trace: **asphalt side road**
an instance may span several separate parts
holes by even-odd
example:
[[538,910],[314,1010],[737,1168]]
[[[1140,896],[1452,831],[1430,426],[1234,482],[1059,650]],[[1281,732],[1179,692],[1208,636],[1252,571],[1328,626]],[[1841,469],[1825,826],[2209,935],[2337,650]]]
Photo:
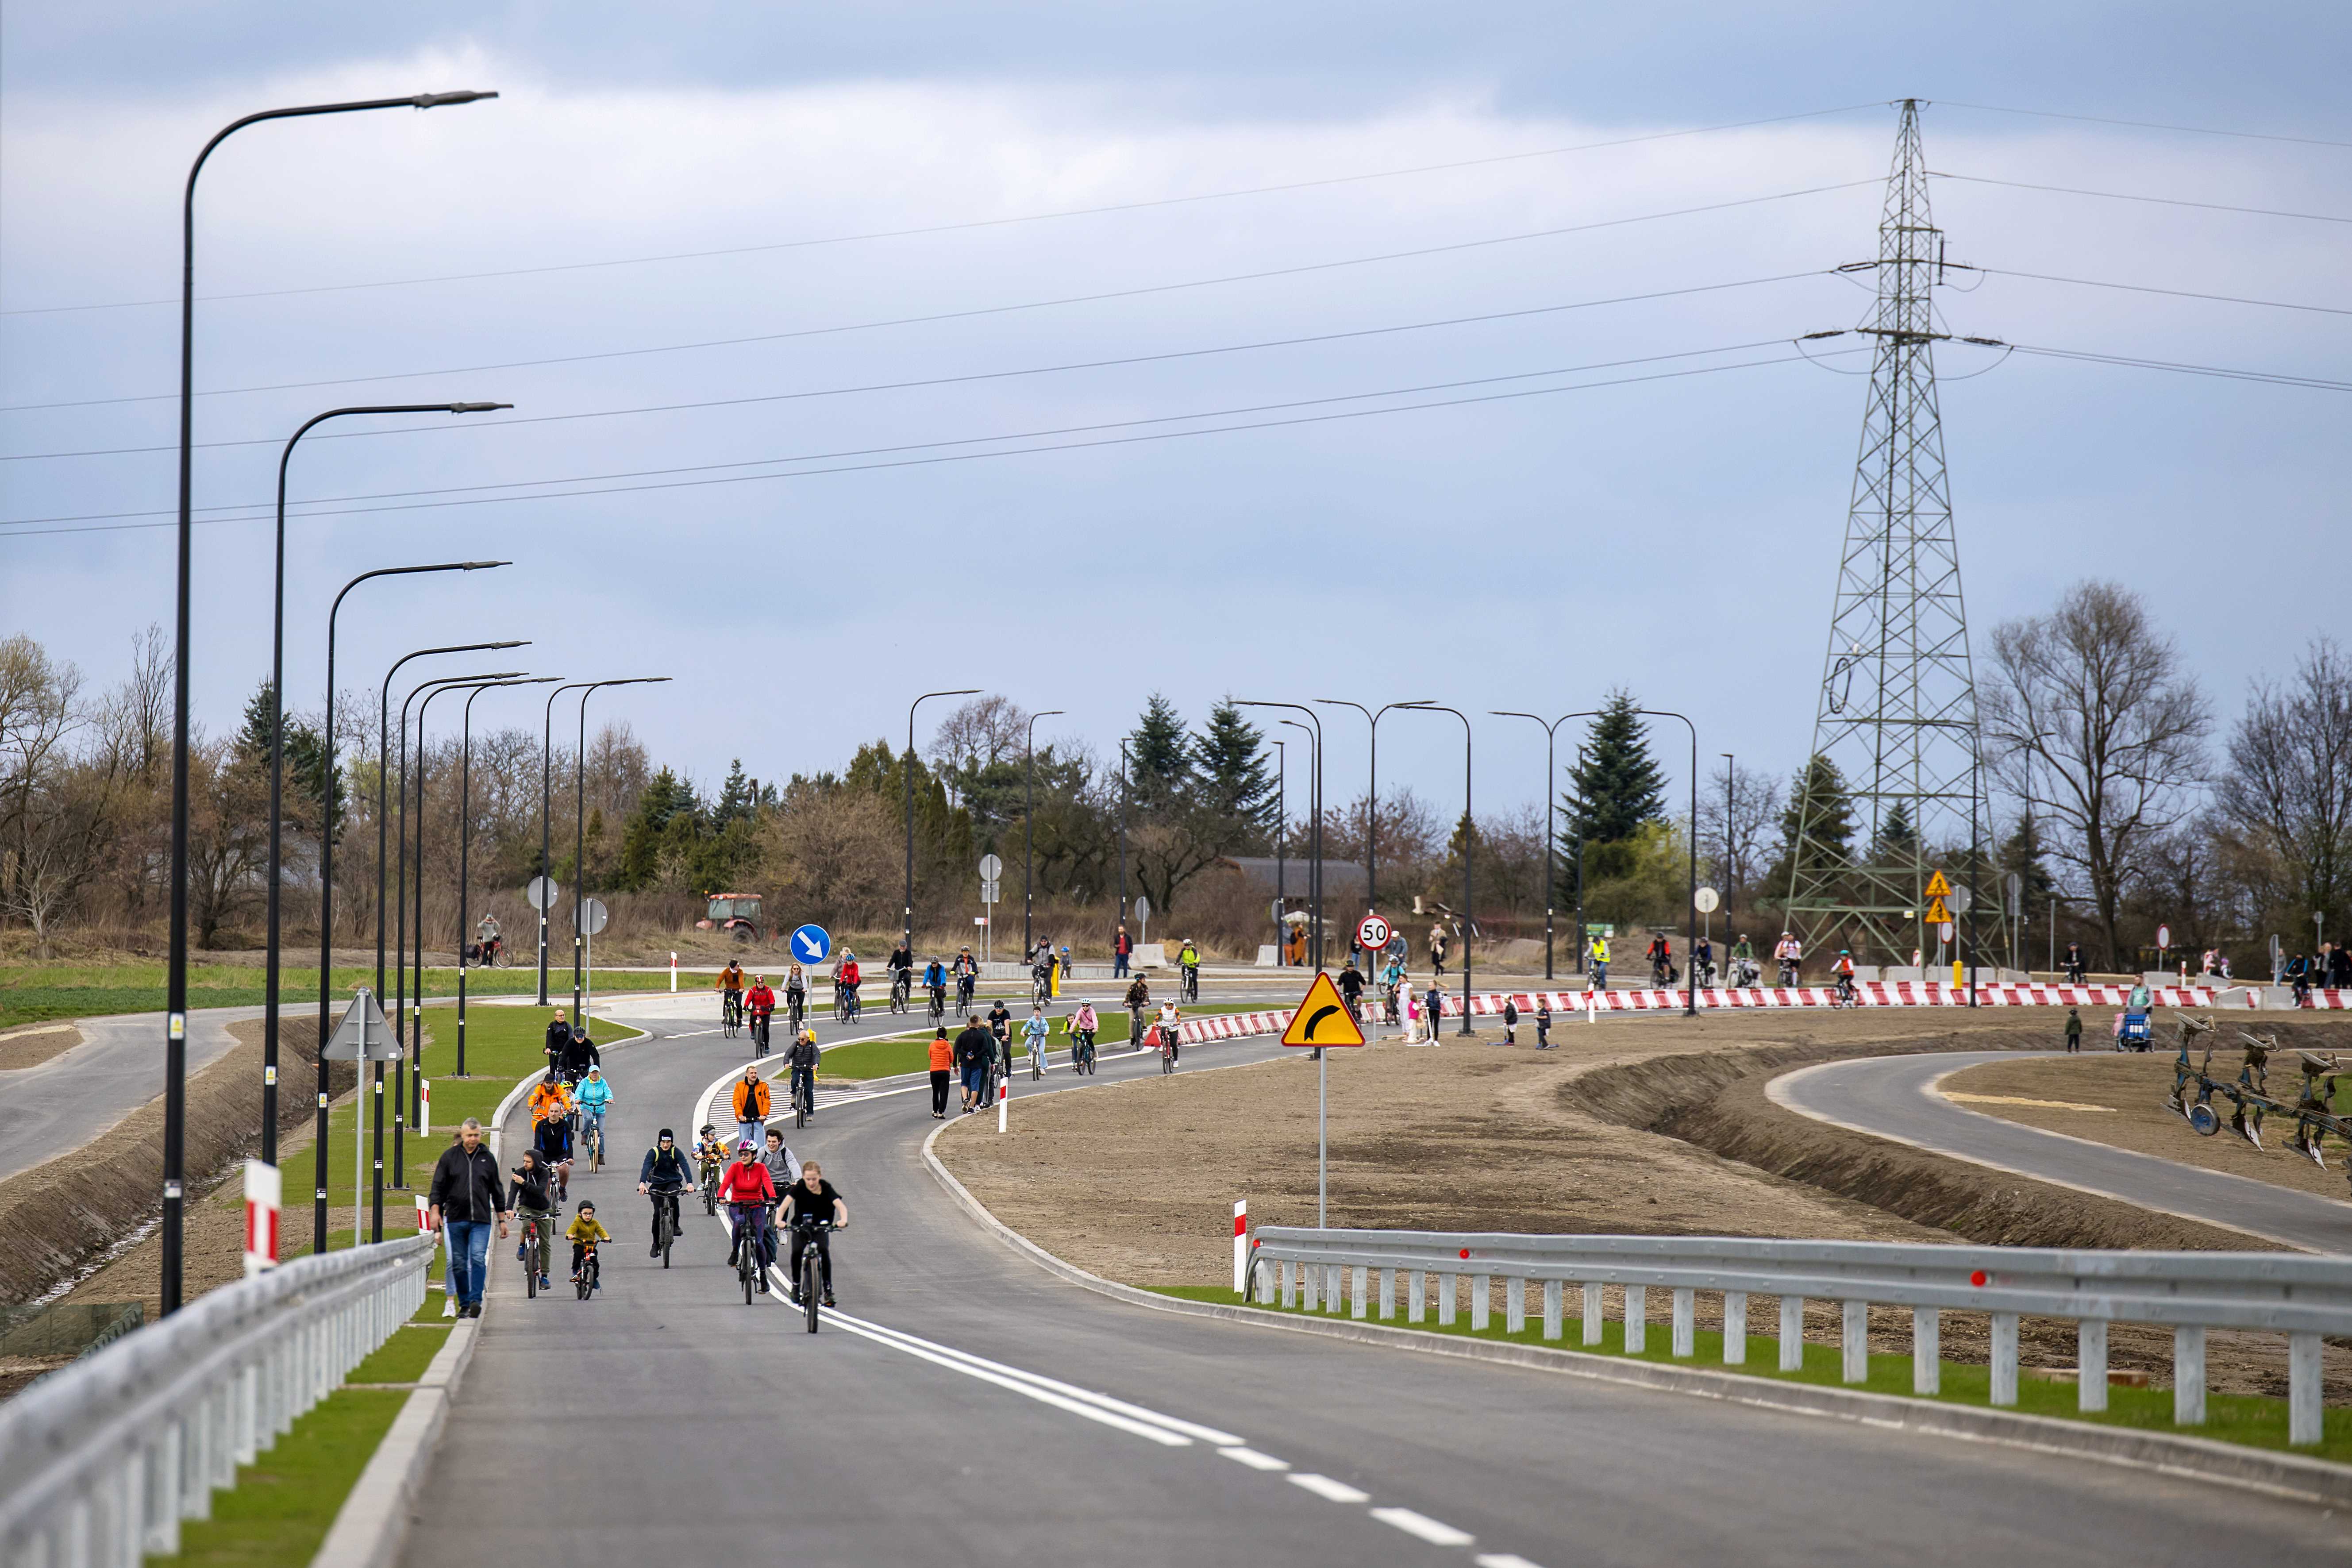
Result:
[[2302,1249],[2352,1255],[2352,1205],[2312,1194],[2021,1125],[1964,1108],[1930,1092],[1932,1084],[1948,1074],[1984,1062],[2018,1059],[2014,1052],[1938,1053],[1840,1061],[1802,1069],[1774,1080],[1768,1091],[1776,1102],[1808,1117],[1975,1163],[2190,1218],[2228,1226]]
[[[615,999],[618,1015],[661,1036],[619,1065],[612,1169],[572,1184],[616,1234],[600,1298],[582,1304],[567,1289],[525,1301],[510,1244],[495,1271],[483,1337],[422,1491],[404,1561],[420,1568],[457,1561],[623,1564],[772,1559],[808,1564],[1476,1563],[1481,1568],[1559,1568],[1590,1563],[1982,1564],[2341,1563],[2347,1532],[2324,1511],[2113,1467],[1155,1312],[1063,1283],[975,1227],[927,1173],[919,1149],[933,1128],[926,1089],[830,1102],[791,1142],[845,1192],[855,1224],[835,1240],[840,1310],[815,1336],[776,1298],[746,1306],[725,1259],[725,1231],[693,1202],[669,1270],[646,1257],[649,1208],[633,1191],[637,1159],[663,1124],[690,1138],[701,1093],[743,1057],[710,1026],[707,997]],[[1015,1079],[1013,1100],[1158,1073],[1157,1059],[1111,1057],[1096,1080]],[[1269,1040],[1187,1047],[1186,1072],[1278,1054]],[[1168,1182],[1218,1184],[1169,1150]],[[887,1022],[845,1030],[824,1022],[824,1038],[887,1032]]]

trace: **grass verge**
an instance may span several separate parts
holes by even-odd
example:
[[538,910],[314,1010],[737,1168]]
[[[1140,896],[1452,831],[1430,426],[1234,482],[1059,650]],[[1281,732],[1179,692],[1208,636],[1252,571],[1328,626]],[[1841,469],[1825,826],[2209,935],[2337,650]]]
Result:
[[149,1563],[193,1568],[302,1568],[312,1561],[346,1498],[409,1395],[405,1391],[343,1388],[293,1423],[291,1430],[253,1465],[240,1468],[235,1489],[215,1494],[211,1520],[184,1523],[178,1557],[149,1557]]
[[[0,1029],[47,1020],[163,1010],[165,1004],[165,971],[162,964],[137,963],[115,965],[0,967]],[[259,1005],[268,1000],[263,970],[249,965],[191,965],[188,979],[191,1007]],[[467,987],[470,995],[536,994],[536,968],[502,968],[469,970]],[[667,973],[600,970],[593,974],[595,994],[667,990]],[[312,966],[283,970],[278,994],[283,1006],[316,1005],[319,970]],[[373,967],[346,966],[332,970],[332,995],[341,1003],[359,985],[374,985]],[[423,979],[427,997],[455,996],[457,971],[428,968]],[[570,974],[567,968],[562,984],[568,996]]]
[[[819,1077],[862,1080],[927,1070],[932,1030],[928,1025],[909,1033],[842,1046],[824,1052]],[[1125,1049],[1131,1022],[1124,1010],[1097,1006],[1101,1024],[1097,1036],[1097,1049]],[[1267,1010],[1262,1004],[1249,1003],[1186,1006],[1185,1016]],[[1048,1038],[1049,1050],[1066,1050],[1069,1045],[1065,1019],[1056,1018],[1055,1031]],[[1025,1010],[1016,1011],[1015,1056],[1026,1055],[1017,1035],[1018,1020],[1027,1016]],[[950,1040],[958,1027],[950,1026]]]
[[[2020,1379],[2018,1411],[2025,1414],[2218,1440],[2341,1462],[2352,1460],[2352,1409],[2326,1410],[2320,1445],[2289,1449],[2286,1400],[2209,1392],[2205,1425],[2180,1427],[2172,1421],[2172,1394],[2168,1388],[2109,1386],[2109,1409],[2102,1414],[2078,1411],[2074,1384],[2035,1378],[2029,1373]],[[1982,1406],[1990,1405],[1990,1370],[1986,1365],[1942,1361],[1938,1395],[1913,1394],[1913,1362],[1908,1354],[1871,1354],[1866,1382],[1844,1384],[1840,1346],[1808,1342],[1801,1371],[1778,1371],[1776,1339],[1750,1334],[1746,1364],[1723,1366],[1721,1332],[1697,1330],[1692,1357],[1672,1355],[1670,1325],[1654,1320],[1648,1326],[1643,1351],[1629,1358],[1668,1365],[1695,1366],[1766,1380],[1856,1388],[1866,1392]],[[1570,1292],[1563,1340],[1543,1341],[1540,1310],[1532,1289],[1528,1330],[1516,1335],[1506,1332],[1498,1312],[1484,1331],[1468,1328],[1466,1310],[1453,1325],[1392,1323],[1417,1331],[1564,1348],[1618,1357],[1625,1356],[1622,1322],[1606,1321],[1600,1346],[1582,1344],[1580,1299]],[[1280,1315],[1343,1318],[1347,1313],[1312,1313],[1245,1302],[1227,1286],[1155,1287],[1156,1293]]]

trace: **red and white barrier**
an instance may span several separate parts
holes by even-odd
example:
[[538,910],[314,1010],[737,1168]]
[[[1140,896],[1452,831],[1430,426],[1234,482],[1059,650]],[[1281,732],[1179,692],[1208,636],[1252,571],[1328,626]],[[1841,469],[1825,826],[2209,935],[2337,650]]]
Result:
[[1247,1291],[1247,1269],[1249,1245],[1247,1233],[1246,1201],[1241,1200],[1234,1203],[1233,1240],[1234,1258],[1234,1288],[1236,1294],[1245,1295]]
[[283,1182],[278,1167],[250,1159],[245,1164],[246,1224],[243,1261],[246,1277],[250,1278],[278,1266],[279,1220]]

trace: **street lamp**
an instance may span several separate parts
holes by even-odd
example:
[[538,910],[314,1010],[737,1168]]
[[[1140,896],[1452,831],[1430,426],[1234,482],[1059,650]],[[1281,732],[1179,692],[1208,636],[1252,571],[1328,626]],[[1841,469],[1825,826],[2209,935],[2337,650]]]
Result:
[[1735,866],[1736,765],[1734,753],[1719,753],[1727,763],[1725,831],[1723,871],[1724,888],[1723,899],[1727,935],[1736,935],[1734,902],[1738,875]]
[[1378,803],[1377,785],[1377,725],[1381,717],[1391,710],[1422,705],[1425,700],[1388,703],[1376,711],[1366,709],[1363,704],[1346,700],[1317,699],[1318,703],[1351,707],[1367,716],[1370,731],[1370,776],[1366,818],[1367,890],[1367,912],[1377,912],[1377,879],[1376,833]]
[[668,682],[672,677],[625,678],[592,682],[583,687],[578,716],[579,734],[575,763],[574,963],[572,1016],[578,1018],[582,996],[583,952],[582,931],[584,905],[584,772],[586,703],[596,689],[630,684]]
[[1459,1034],[1465,1038],[1472,1036],[1470,1016],[1473,983],[1473,951],[1475,933],[1475,830],[1472,804],[1472,729],[1468,717],[1456,709],[1430,701],[1402,705],[1413,710],[1438,711],[1454,714],[1464,724],[1465,743],[1465,788],[1464,823],[1465,888],[1463,973],[1463,1006]]
[[1129,914],[1127,840],[1129,805],[1129,765],[1126,737],[1121,736],[1119,742],[1120,761],[1120,805],[1118,826],[1119,894],[1119,924],[1122,928]]
[[[1697,747],[1695,724],[1685,715],[1674,711],[1633,708],[1627,711],[1639,716],[1672,717],[1684,722],[1691,734],[1690,797],[1688,834],[1689,869],[1688,874],[1688,915],[1686,924],[1686,949],[1696,939],[1699,919],[1696,903],[1697,765]],[[1686,963],[1685,1016],[1696,1016],[1696,965]],[[1581,879],[1582,833],[1580,826],[1578,861],[1579,904],[1581,908]],[[1561,716],[1561,720],[1598,716],[1601,710],[1584,710]],[[1581,798],[1581,766],[1580,763],[1580,802]],[[1581,939],[1581,922],[1580,919],[1580,942]]]
[[1277,866],[1276,929],[1276,967],[1284,966],[1286,944],[1286,742],[1277,740],[1269,742],[1277,752],[1277,828],[1275,837],[1276,858]]
[[1065,716],[1065,710],[1046,710],[1030,715],[1027,725],[1024,795],[1024,961],[1028,961],[1033,945],[1032,917],[1034,864],[1034,734],[1035,722],[1045,716]]
[[547,1006],[548,942],[553,889],[550,842],[550,820],[551,809],[551,710],[555,699],[568,690],[583,689],[592,683],[558,684],[550,691],[543,710],[542,757],[542,830],[538,875],[547,882],[548,900],[538,908],[537,1006]]
[[1558,725],[1566,720],[1556,720],[1548,723],[1538,715],[1516,710],[1489,710],[1495,716],[1513,716],[1528,718],[1544,729],[1547,741],[1545,859],[1546,935],[1545,942],[1546,961],[1545,976],[1548,982],[1554,978],[1554,909],[1556,896],[1553,875],[1553,844],[1552,816],[1554,801],[1553,780],[1556,776],[1554,741]]
[[173,751],[169,901],[163,1202],[160,1227],[160,1313],[169,1316],[182,1306],[186,1102],[187,920],[191,716],[191,619],[193,532],[193,339],[194,251],[194,204],[199,177],[208,157],[230,134],[260,121],[401,107],[425,109],[495,98],[496,92],[461,91],[281,108],[244,116],[218,131],[202,148],[188,173],[183,204],[184,250],[177,481]]
[[1309,838],[1310,870],[1309,896],[1311,911],[1310,962],[1320,973],[1323,969],[1323,949],[1321,753],[1322,738],[1319,715],[1311,708],[1296,703],[1267,700],[1237,700],[1235,706],[1277,708],[1306,714],[1312,725],[1296,725],[1296,721],[1282,721],[1309,731],[1313,738],[1310,770],[1310,797],[1313,817]]
[[[470,826],[470,714],[473,702],[487,689],[561,682],[562,676],[505,679],[478,685],[470,690],[464,705],[461,730],[460,858],[458,886],[457,933],[458,981],[457,1013],[456,1069],[457,1077],[465,1078],[468,955],[467,939],[468,920]],[[423,818],[420,812],[420,917],[422,910],[421,880]],[[421,1050],[415,1064],[417,1080],[422,1081]],[[399,1174],[399,1154],[395,1132],[395,1175]],[[423,724],[420,711],[419,735],[421,757],[423,750]]]
[[905,781],[905,826],[906,829],[905,894],[903,911],[902,942],[911,960],[911,922],[913,850],[913,816],[912,775],[915,762],[914,731],[916,710],[922,701],[940,697],[978,694],[979,689],[963,689],[959,690],[929,692],[918,697],[910,705],[908,712],[907,748],[902,766]]

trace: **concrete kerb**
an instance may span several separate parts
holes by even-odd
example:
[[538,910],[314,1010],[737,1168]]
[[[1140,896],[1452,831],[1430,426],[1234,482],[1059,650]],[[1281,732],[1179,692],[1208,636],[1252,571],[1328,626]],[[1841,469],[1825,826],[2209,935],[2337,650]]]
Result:
[[1773,1382],[1701,1367],[1667,1366],[1559,1348],[1461,1338],[1368,1322],[1278,1316],[1255,1308],[1182,1300],[1105,1279],[1053,1255],[1000,1222],[940,1161],[932,1145],[952,1122],[934,1130],[921,1146],[925,1165],[950,1197],[1004,1244],[1069,1283],[1146,1310],[1213,1319],[1267,1331],[1312,1334],[1374,1346],[1520,1367],[1717,1400],[1763,1409],[1860,1422],[1866,1425],[2095,1460],[2331,1506],[2352,1504],[2352,1466],[2189,1436],[2089,1425],[2034,1415],[1833,1387]]

